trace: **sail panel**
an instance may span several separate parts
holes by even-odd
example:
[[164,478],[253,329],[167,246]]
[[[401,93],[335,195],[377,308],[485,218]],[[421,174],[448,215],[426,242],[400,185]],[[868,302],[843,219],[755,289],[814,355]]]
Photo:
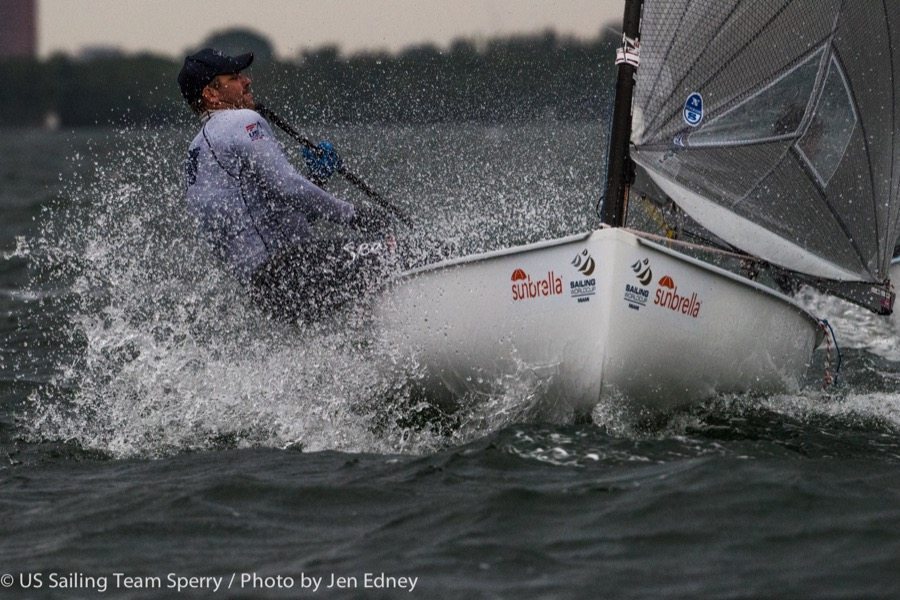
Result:
[[[887,5],[891,0],[848,2],[833,0],[644,0],[641,33],[641,60],[635,92],[632,158],[644,169],[727,210],[690,214],[713,233],[738,247],[784,267],[827,278],[839,273],[843,279],[870,281],[885,280],[893,244],[898,234],[900,203],[900,158],[895,140],[899,108],[896,89],[900,84],[900,11]],[[807,257],[780,251],[776,259],[760,235],[746,233],[751,222],[762,226]],[[689,116],[689,100],[703,107]]]
[[[754,222],[773,234],[790,241],[798,253],[802,248],[819,256],[830,254],[840,258],[839,263],[852,268],[828,268],[809,273],[822,277],[832,277],[839,272],[844,278],[864,270],[858,249],[836,219],[810,220],[799,230],[794,224],[798,198],[821,197],[821,192],[811,177],[797,177],[796,173],[804,167],[803,159],[794,151],[792,140],[763,144],[754,144],[734,147],[723,157],[718,148],[702,147],[690,151],[640,150],[640,164],[650,172],[680,174],[676,179],[698,180],[705,183],[702,195],[715,200],[725,211],[703,210],[702,214],[694,214],[687,205],[678,204],[701,225],[739,248],[777,264],[782,264],[769,254],[771,242],[768,236],[760,236],[756,228],[747,227],[749,222]],[[803,264],[822,265],[825,261],[808,261]],[[722,219],[737,221],[738,224],[722,223]],[[875,250],[875,245],[867,247],[867,255]],[[722,228],[728,226],[730,234],[724,235]],[[847,196],[851,198],[860,196],[859,191]],[[678,203],[678,199],[667,190],[668,195]],[[781,256],[794,256],[782,251]]]
[[848,78],[834,55],[830,61],[822,91],[796,147],[798,152],[812,171],[821,187],[826,189],[847,151],[848,145],[859,121]]
[[[888,205],[893,206],[900,205],[900,130],[900,95],[895,88],[892,118],[893,128],[893,139],[892,143],[893,153],[893,171],[891,187],[893,194],[892,200]],[[888,10],[886,6],[883,16],[890,46],[894,47],[900,44],[900,10]],[[888,229],[888,236],[893,235],[895,239],[900,237],[900,210],[896,210]],[[893,82],[900,82],[900,61],[895,53],[892,58]],[[899,255],[895,251],[894,256]],[[900,239],[897,244],[900,246]]]
[[748,240],[752,239],[762,247],[767,248],[768,259],[775,264],[797,264],[797,270],[807,273],[816,273],[820,276],[828,279],[845,280],[853,278],[854,272],[845,270],[831,262],[827,261],[786,239],[751,221],[740,221],[729,217],[729,211],[699,194],[658,172],[648,172],[653,182],[689,214],[702,226],[706,227],[706,223],[718,223],[716,235],[720,235],[724,239],[732,239],[744,236]]
[[702,146],[747,145],[752,143],[796,138],[801,132],[818,77],[823,52],[817,52],[806,59],[757,92],[709,122],[702,129],[689,133],[686,140],[693,147]]
[[[810,1],[792,2],[788,0],[739,0],[713,1],[683,0],[671,6],[667,1],[645,0],[641,32],[641,64],[637,78],[635,108],[643,112],[650,135],[633,137],[637,143],[667,142],[685,126],[681,111],[686,98],[692,93],[701,92],[706,106],[707,121],[729,110],[766,87],[818,51],[831,37],[835,23],[834,13],[825,12],[840,5],[840,0],[818,1],[816,10],[810,10]],[[796,30],[798,19],[807,21],[804,29]],[[682,19],[677,29],[668,20]],[[675,36],[676,40],[669,43],[665,36]],[[661,37],[660,44],[653,42]]]
[[[864,273],[869,259],[875,258],[877,247],[872,237],[857,239],[848,232],[841,219],[835,218],[810,219],[798,228],[795,198],[823,198],[823,193],[814,177],[798,177],[797,173],[805,169],[803,158],[793,148],[778,165],[751,193],[741,207],[740,215],[763,226],[770,231],[818,256],[824,256],[851,272]],[[855,189],[842,190],[833,187],[832,202],[838,206],[822,208],[839,214],[857,213],[861,219],[868,219],[868,228],[874,227],[872,214],[859,199],[870,196],[867,182],[863,178],[852,182],[843,180],[831,182],[833,186],[842,185],[856,185]],[[765,248],[754,248],[753,253],[758,254],[757,250],[764,253]],[[825,274],[803,271],[823,278]]]
[[[882,251],[883,277],[887,277],[887,269],[890,259],[889,227],[894,215],[889,198],[892,194],[892,173],[900,164],[894,162],[896,126],[894,111],[896,89],[900,81],[893,78],[892,62],[900,59],[900,51],[891,48],[891,41],[882,2],[847,2],[835,39],[836,55],[844,66],[858,109],[863,137],[861,143],[853,145],[848,153],[845,167],[837,172],[835,179],[842,179],[846,188],[855,188],[856,179],[866,178],[872,195],[859,198],[868,204],[847,215],[861,218],[857,230],[870,226],[870,220],[861,219],[865,213],[874,212],[876,229],[870,230],[873,235],[883,236],[886,242]],[[892,13],[898,12],[896,0],[890,0]]]

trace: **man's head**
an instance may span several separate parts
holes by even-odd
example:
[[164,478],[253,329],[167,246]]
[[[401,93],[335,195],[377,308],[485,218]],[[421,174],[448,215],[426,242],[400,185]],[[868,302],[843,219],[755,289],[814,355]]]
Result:
[[207,48],[186,57],[182,68],[178,76],[178,81],[183,97],[195,112],[201,113],[206,110],[234,108],[254,108],[255,104],[250,87],[250,79],[241,72],[250,66],[253,60],[252,53],[231,57],[213,49]]

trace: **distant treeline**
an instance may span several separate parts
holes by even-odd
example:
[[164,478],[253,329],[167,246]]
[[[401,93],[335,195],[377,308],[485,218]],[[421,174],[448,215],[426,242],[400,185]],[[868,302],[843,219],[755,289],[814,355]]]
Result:
[[[293,118],[302,123],[398,123],[403,124],[470,121],[502,122],[554,118],[563,120],[597,118],[604,114],[613,94],[615,36],[586,41],[560,37],[550,32],[539,35],[496,39],[481,43],[459,40],[444,51],[432,46],[413,47],[396,54],[357,54],[345,57],[333,46],[306,52],[295,63],[258,60],[251,70],[256,95],[274,108],[290,107]],[[175,82],[181,61],[150,55],[103,57],[87,61],[59,55],[47,60],[0,60],[0,126],[29,126],[45,124],[49,117],[63,127],[106,125],[156,125],[176,123],[190,116]]]

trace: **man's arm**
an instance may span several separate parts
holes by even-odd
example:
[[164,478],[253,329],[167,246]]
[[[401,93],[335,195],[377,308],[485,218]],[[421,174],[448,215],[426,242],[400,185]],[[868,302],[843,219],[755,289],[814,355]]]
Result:
[[263,185],[287,199],[305,213],[309,218],[323,217],[334,222],[348,224],[352,222],[355,214],[353,205],[338,199],[315,185],[299,173],[288,160],[281,145],[276,139],[268,123],[256,113],[251,111],[244,111],[248,116],[244,127],[247,137],[241,142],[245,149],[245,156],[253,170]]

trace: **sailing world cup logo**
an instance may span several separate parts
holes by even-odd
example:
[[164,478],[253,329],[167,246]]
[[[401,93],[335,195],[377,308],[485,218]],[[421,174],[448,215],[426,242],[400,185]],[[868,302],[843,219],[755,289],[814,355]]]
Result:
[[571,297],[575,298],[579,302],[588,302],[591,296],[596,295],[596,279],[592,277],[597,264],[586,248],[569,263],[585,278],[579,279],[575,279],[569,282],[570,292]]
[[648,258],[644,258],[638,260],[634,263],[630,267],[640,285],[636,285],[632,283],[626,283],[624,298],[630,309],[637,310],[645,306],[649,298],[650,290],[645,287],[652,281],[653,275],[650,266],[650,262]]

